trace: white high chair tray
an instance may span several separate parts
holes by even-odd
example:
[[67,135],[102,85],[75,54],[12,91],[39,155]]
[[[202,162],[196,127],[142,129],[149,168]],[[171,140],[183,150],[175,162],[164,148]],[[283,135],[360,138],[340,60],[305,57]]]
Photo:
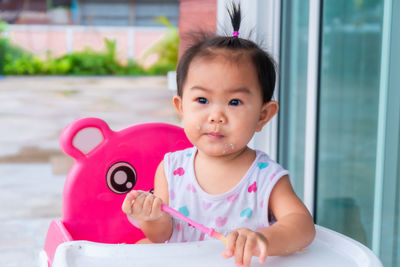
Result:
[[[125,244],[106,244],[83,241],[74,241],[61,244],[56,251],[53,263],[53,267],[76,267],[80,266],[89,267],[100,267],[111,266],[115,267],[152,266],[172,266],[176,267],[183,266],[205,266],[209,267],[216,266],[235,266],[233,257],[227,260],[222,258],[221,254],[225,247],[223,243],[217,240],[210,241],[183,243],[159,244],[143,244],[139,245]],[[327,267],[332,266],[339,266],[343,267],[352,266],[368,267],[369,266],[383,266],[378,258],[365,246],[345,236],[320,226],[316,226],[317,234],[313,243],[301,252],[297,252],[288,256],[284,256],[268,257],[264,264],[259,264],[254,257],[251,266],[271,266],[278,267],[283,266],[287,267],[296,266],[323,266]]]

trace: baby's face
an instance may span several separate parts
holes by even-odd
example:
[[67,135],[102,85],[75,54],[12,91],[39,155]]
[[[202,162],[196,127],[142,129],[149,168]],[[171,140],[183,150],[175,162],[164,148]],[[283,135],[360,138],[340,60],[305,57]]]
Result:
[[191,63],[183,90],[183,98],[175,97],[175,104],[183,119],[185,132],[189,139],[200,151],[213,156],[226,155],[237,152],[246,147],[256,131],[260,131],[264,124],[259,121],[265,114],[261,91],[254,67],[250,60],[243,60],[236,62],[223,56],[217,56],[211,59],[207,58],[197,58]]

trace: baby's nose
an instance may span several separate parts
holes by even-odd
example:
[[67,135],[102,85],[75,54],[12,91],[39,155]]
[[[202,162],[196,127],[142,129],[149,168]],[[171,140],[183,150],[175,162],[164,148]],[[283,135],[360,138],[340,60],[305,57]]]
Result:
[[209,123],[226,123],[227,119],[225,113],[220,109],[214,109],[210,114],[209,119]]

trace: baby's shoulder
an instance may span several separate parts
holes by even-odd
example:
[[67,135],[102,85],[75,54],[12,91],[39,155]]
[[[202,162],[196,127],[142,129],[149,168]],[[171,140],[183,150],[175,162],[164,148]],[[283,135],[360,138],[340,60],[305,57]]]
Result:
[[194,147],[190,147],[185,149],[171,152],[165,154],[164,159],[164,165],[174,166],[177,165],[188,164],[192,161],[192,157],[194,156],[196,152],[196,148]]
[[256,152],[256,162],[264,162],[269,164],[267,165],[279,165],[275,160],[271,159],[271,158],[268,154],[263,151],[259,150],[255,150]]
[[287,170],[274,160],[267,154],[265,152],[258,150],[256,150],[256,154],[257,154],[255,162],[256,168],[259,172],[271,172],[276,173],[287,172]]

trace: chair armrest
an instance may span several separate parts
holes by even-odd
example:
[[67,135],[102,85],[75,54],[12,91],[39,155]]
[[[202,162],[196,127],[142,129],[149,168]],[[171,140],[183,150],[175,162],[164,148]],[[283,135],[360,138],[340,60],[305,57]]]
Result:
[[56,250],[59,245],[65,242],[72,241],[74,240],[69,232],[61,220],[53,220],[50,224],[47,234],[45,242],[44,249],[47,255],[49,263],[49,266],[51,266],[54,256]]

